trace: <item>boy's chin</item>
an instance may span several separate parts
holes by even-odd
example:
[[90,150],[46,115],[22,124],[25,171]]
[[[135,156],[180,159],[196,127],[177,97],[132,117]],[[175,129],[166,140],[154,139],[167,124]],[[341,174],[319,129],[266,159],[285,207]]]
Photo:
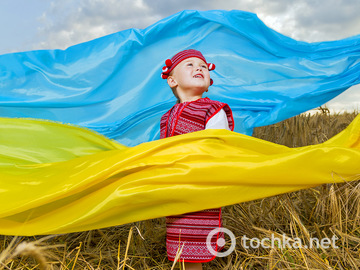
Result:
[[201,86],[196,86],[198,87],[193,87],[189,89],[184,89],[183,91],[194,96],[197,96],[202,95],[207,92],[208,88],[209,87]]
[[197,95],[202,95],[207,92],[208,89],[206,88],[202,88],[204,89],[198,89],[198,90],[193,92],[194,96]]
[[209,86],[207,85],[200,85],[195,87],[194,88],[194,92],[203,93],[207,91]]

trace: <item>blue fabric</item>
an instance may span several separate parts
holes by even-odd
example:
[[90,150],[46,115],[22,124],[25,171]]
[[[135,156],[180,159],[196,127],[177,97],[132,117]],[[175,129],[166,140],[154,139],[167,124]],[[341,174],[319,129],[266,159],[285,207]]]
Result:
[[299,42],[278,33],[264,25],[255,14],[241,11],[184,11],[164,19],[143,30],[130,29],[61,50],[44,50],[0,55],[0,117],[17,117],[40,118],[75,124],[95,130],[126,145],[131,146],[159,138],[159,127],[160,117],[175,103],[175,99],[165,80],[160,79],[161,70],[165,60],[181,50],[191,48],[201,50],[208,61],[216,64],[216,70],[211,72],[214,82],[206,96],[212,99],[228,103],[233,110],[235,121],[235,131],[250,135],[253,127],[271,124],[280,121],[321,105],[341,93],[349,87],[359,83],[360,67],[360,35],[338,41],[314,43]]

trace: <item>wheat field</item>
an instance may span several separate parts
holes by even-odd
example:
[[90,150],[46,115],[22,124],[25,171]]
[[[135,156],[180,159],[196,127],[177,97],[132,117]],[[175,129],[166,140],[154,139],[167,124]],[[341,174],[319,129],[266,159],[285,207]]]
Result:
[[[360,181],[354,181],[349,183],[324,185],[319,187],[225,207],[223,207],[223,225],[232,231],[237,238],[235,250],[228,256],[216,259],[204,265],[204,269],[350,269],[360,269]],[[173,264],[166,258],[165,235],[165,218],[160,218],[109,228],[63,235],[27,237],[0,236],[0,269],[150,269],[154,270],[171,269],[184,269],[180,263]],[[297,147],[324,142],[345,128],[356,116],[357,112],[337,114],[333,115],[325,108],[320,108],[317,114],[303,114],[273,125],[254,129],[254,136],[266,140],[292,147]],[[297,239],[308,246],[313,238],[321,239],[336,236],[335,245],[327,248],[318,247],[306,248],[292,248],[275,245],[255,248],[243,246],[240,237],[244,235],[254,239],[260,239],[286,236],[292,244]],[[225,249],[229,247],[228,240]]]

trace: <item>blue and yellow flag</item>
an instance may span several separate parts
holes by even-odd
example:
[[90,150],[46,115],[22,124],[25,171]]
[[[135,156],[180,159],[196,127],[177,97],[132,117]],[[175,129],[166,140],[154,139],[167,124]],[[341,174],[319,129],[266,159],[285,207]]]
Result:
[[[253,127],[274,123],[322,104],[360,81],[360,36],[332,42],[308,43],[295,41],[268,28],[254,14],[238,11],[216,11],[186,11],[176,14],[142,30],[130,29],[62,50],[49,50],[7,54],[0,57],[0,234],[19,235],[53,234],[87,230],[123,224],[135,221],[223,206],[256,199],[328,183],[336,183],[360,179],[360,121],[359,117],[344,131],[323,144],[292,149],[247,136],[239,133],[251,134]],[[160,74],[165,59],[186,48],[200,49],[207,59],[218,66],[212,75],[215,84],[209,89],[209,97],[229,104],[234,113],[236,132],[224,130],[206,130],[158,140],[160,116],[174,104],[175,99]]]

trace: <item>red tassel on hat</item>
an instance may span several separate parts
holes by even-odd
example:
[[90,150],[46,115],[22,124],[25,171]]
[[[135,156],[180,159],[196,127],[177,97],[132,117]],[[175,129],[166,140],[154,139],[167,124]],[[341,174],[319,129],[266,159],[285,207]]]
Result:
[[171,67],[172,63],[173,62],[169,59],[168,58],[165,62],[165,64],[167,67]]

